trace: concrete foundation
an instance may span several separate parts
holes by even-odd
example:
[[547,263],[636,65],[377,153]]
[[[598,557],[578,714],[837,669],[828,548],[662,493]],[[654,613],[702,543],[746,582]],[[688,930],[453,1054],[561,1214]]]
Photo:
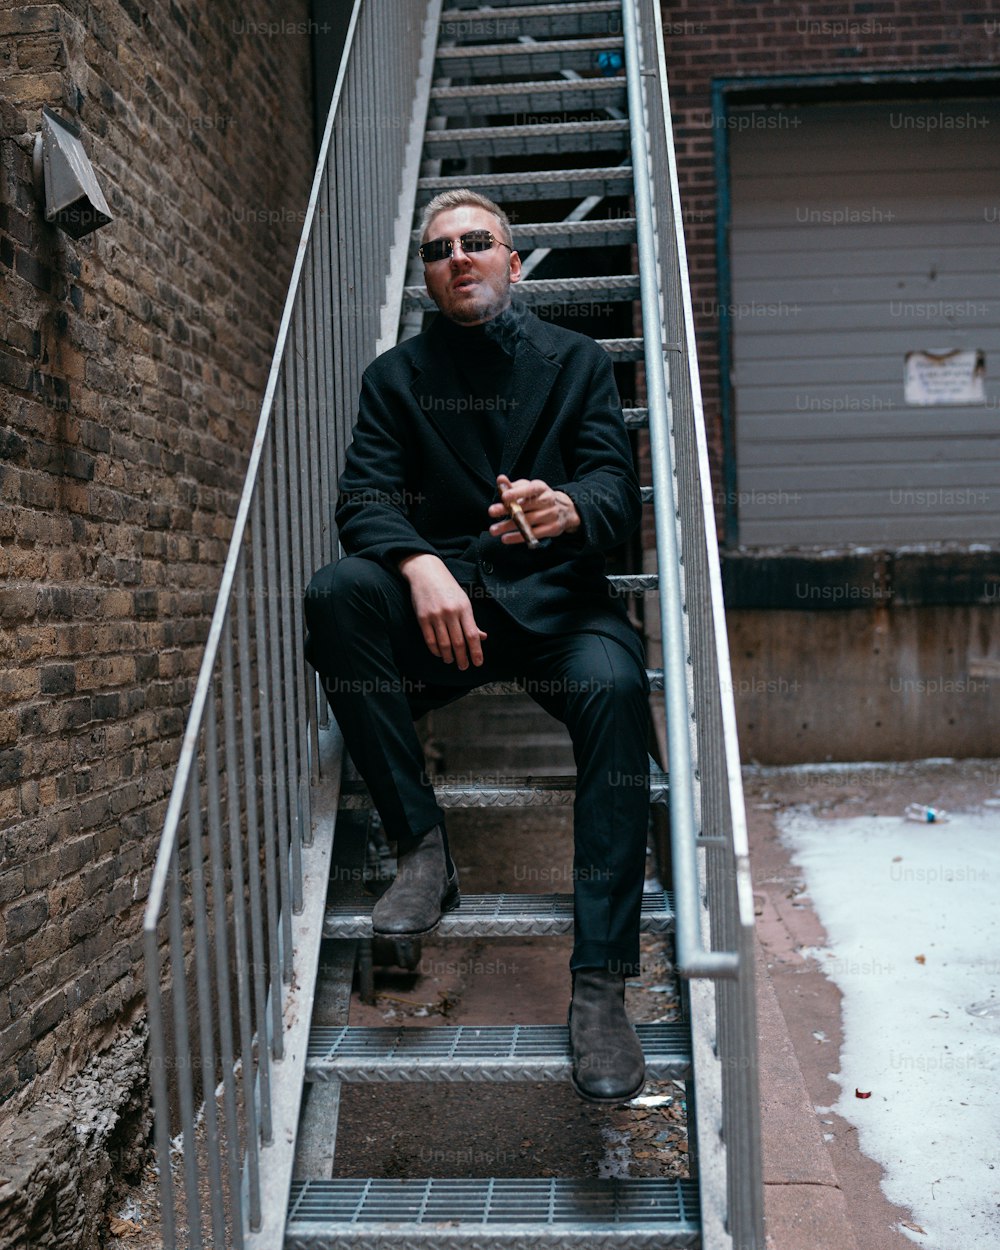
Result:
[[727,619],[742,760],[767,764],[863,760],[902,760],[935,757],[992,757],[1000,754],[1000,729],[995,714],[995,695],[1000,683],[1000,614],[994,606],[970,605],[903,606],[894,605],[837,610],[729,609]]

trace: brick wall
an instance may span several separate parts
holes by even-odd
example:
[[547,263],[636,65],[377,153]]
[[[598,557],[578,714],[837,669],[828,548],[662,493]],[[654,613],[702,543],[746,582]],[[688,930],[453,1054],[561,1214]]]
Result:
[[[81,0],[26,6],[0,0],[0,95],[2,102],[0,426],[0,1101],[12,1112],[83,1065],[142,1005],[141,915],[165,804],[306,201],[313,162],[309,4],[182,0]],[[31,147],[43,103],[78,124],[116,221],[78,243],[44,223],[31,187]]]
[[986,0],[857,0],[853,3],[775,4],[765,3],[708,3],[703,0],[664,0],[661,6],[690,269],[701,373],[717,500],[722,494],[719,476],[722,454],[718,337],[715,190],[711,82],[715,78],[980,66],[1000,63],[1000,24],[996,7]]

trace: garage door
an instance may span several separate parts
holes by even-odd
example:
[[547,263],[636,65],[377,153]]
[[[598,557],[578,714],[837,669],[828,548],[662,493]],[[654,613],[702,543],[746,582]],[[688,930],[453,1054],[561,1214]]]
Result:
[[940,103],[812,105],[779,110],[735,110],[728,119],[730,146],[733,393],[740,544],[832,546],[996,541],[1000,533],[1000,106],[990,101]]

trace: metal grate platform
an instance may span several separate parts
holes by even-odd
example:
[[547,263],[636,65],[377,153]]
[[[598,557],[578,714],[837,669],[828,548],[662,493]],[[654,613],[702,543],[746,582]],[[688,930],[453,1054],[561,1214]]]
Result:
[[[445,914],[434,932],[435,937],[495,937],[548,936],[573,933],[573,896],[567,893],[533,894],[502,893],[463,896],[460,907]],[[323,938],[370,938],[372,934],[371,914],[375,899],[366,898],[355,902],[338,904],[327,908],[323,928]],[[653,891],[643,894],[639,928],[643,932],[667,932],[673,927],[673,900],[669,892]],[[537,877],[547,883],[552,879]]]
[[[363,1083],[386,1082],[490,1082],[501,1083],[569,1080],[572,1063],[567,1026],[512,1026],[313,1028],[309,1040],[305,1079]],[[647,1080],[685,1079],[689,1074],[691,1058],[688,1026],[678,1023],[640,1023],[635,1026],[645,1055]]]
[[697,1190],[694,1181],[651,1178],[604,1180],[503,1178],[477,1179],[344,1179],[293,1182],[285,1240],[286,1250],[331,1250],[334,1246],[362,1250],[396,1250],[502,1246],[507,1250],[537,1250],[543,1237],[546,1250],[575,1250],[695,1248],[700,1246]]

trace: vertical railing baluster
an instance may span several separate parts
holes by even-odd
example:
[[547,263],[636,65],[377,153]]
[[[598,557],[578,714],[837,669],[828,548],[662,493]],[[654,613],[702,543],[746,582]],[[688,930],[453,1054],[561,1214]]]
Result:
[[[198,1151],[196,1142],[191,1040],[187,999],[187,983],[181,898],[182,888],[179,852],[175,841],[172,853],[167,885],[168,892],[170,957],[173,974],[171,987],[181,1126],[181,1146],[183,1157],[188,1238],[191,1250],[203,1250],[199,1184]],[[170,1166],[169,1151],[160,1161],[161,1168]]]
[[[194,949],[200,1049],[199,1062],[206,1130],[211,1218],[215,1246],[225,1244],[225,1221],[222,1198],[218,1121],[215,1094],[216,1063],[214,1050],[211,971],[208,958],[209,944],[207,914],[207,891],[204,870],[204,855],[202,839],[201,796],[198,761],[196,756],[191,765],[188,812],[191,862],[190,880],[194,921]],[[206,739],[215,715],[214,686],[209,688],[206,712]],[[211,772],[211,759],[206,765]]]
[[[256,1231],[260,1226],[260,1169],[257,1108],[254,1091],[252,988],[256,980],[250,933],[254,915],[254,883],[259,880],[258,866],[253,857],[256,838],[256,772],[252,765],[254,747],[252,707],[250,697],[251,660],[246,612],[246,550],[243,546],[238,561],[234,595],[237,624],[237,661],[234,667],[231,614],[228,618],[223,654],[223,691],[226,773],[228,784],[228,814],[241,1067],[241,1104],[244,1115],[249,1229]],[[243,829],[237,715],[242,719],[248,853],[251,857],[249,877],[251,924],[247,926],[247,876],[243,851]],[[239,713],[237,713],[235,666],[239,672]],[[259,918],[259,887],[256,912]],[[262,1079],[262,1097],[267,1090]]]
[[[283,881],[290,893],[291,911],[285,910],[282,918],[283,968],[287,981],[292,975],[291,914],[301,912],[301,834],[297,787],[297,760],[295,714],[295,667],[292,651],[292,617],[289,608],[289,597],[293,588],[293,546],[289,521],[289,485],[295,474],[295,443],[288,430],[296,386],[294,371],[282,389],[281,402],[277,405],[275,434],[276,462],[276,499],[278,546],[277,574],[279,590],[276,598],[280,623],[280,649],[277,667],[281,675],[283,720],[278,734],[284,748],[283,807],[288,808],[287,842],[282,841],[282,861]],[[297,347],[298,341],[293,320],[293,336]]]
[[[218,706],[213,689],[207,709],[205,758],[209,853],[217,996],[218,1034],[223,1096],[223,1117],[227,1146],[229,1211],[237,1211],[241,1186],[239,1164],[241,1155],[236,1107],[235,1061],[230,983],[230,959],[228,925],[230,911],[229,892],[226,885],[225,851],[223,842],[217,718]],[[223,694],[222,708],[224,739],[228,743],[232,733],[231,723],[232,703],[225,690],[226,670],[232,677],[232,666],[230,618],[227,613],[221,641]],[[242,1250],[244,1233],[242,1219],[231,1218],[230,1243]],[[234,907],[237,882],[233,882]],[[215,1099],[215,1089],[205,1096]],[[227,806],[232,797],[227,794]]]
[[[265,855],[271,858],[267,867],[268,889],[269,938],[272,958],[270,993],[271,1052],[274,1059],[280,1059],[285,1051],[281,1024],[281,984],[285,977],[281,937],[290,922],[290,908],[287,877],[287,811],[284,798],[284,752],[282,748],[282,695],[279,650],[276,565],[278,557],[274,510],[274,463],[273,444],[277,436],[277,427],[273,419],[262,463],[263,478],[264,530],[267,536],[267,559],[260,571],[266,621],[264,636],[267,648],[268,688],[262,695],[262,720],[269,721],[270,771],[263,769],[263,785],[270,798],[266,810],[274,813],[275,821],[271,829],[265,828]],[[281,409],[279,384],[273,412]],[[286,941],[283,948],[286,958],[290,942]],[[255,584],[258,578],[255,550]]]
[[299,813],[297,846],[299,861],[296,875],[301,896],[301,846],[312,846],[312,827],[310,794],[309,741],[310,710],[309,689],[315,682],[305,662],[301,644],[304,637],[303,601],[306,580],[311,574],[312,527],[311,520],[309,433],[312,415],[318,403],[314,287],[315,240],[312,239],[304,273],[302,311],[304,322],[301,339],[305,370],[300,370],[296,391],[298,412],[294,414],[294,432],[291,439],[293,453],[290,463],[289,488],[293,503],[290,516],[301,519],[292,534],[292,578],[288,605],[291,617],[290,644],[295,673],[292,685],[297,766],[295,782]]

